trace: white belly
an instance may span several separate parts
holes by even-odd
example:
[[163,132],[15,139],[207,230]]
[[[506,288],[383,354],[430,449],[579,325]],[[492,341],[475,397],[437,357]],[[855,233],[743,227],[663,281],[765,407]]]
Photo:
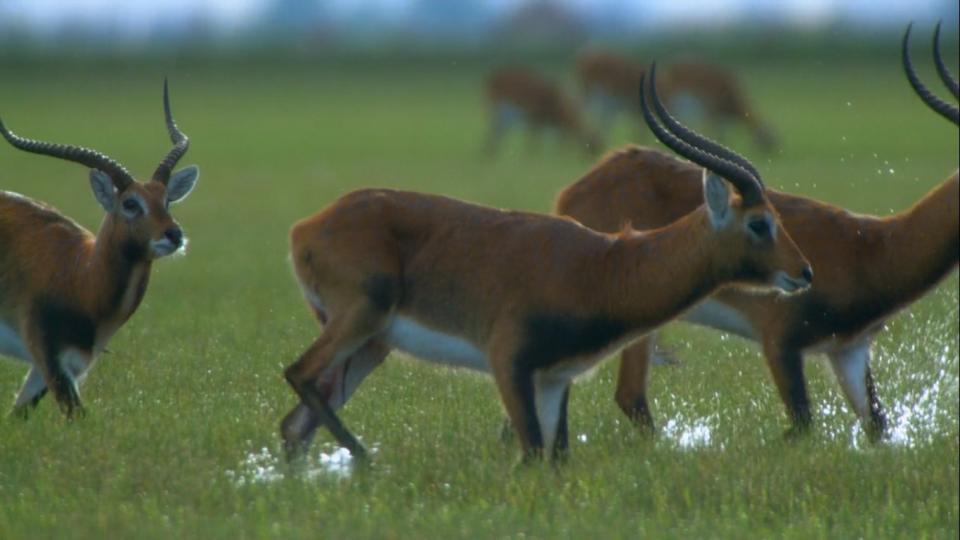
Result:
[[13,329],[0,321],[0,356],[5,356],[29,363],[31,362],[30,356],[24,344],[17,333]]
[[690,310],[680,318],[684,321],[717,329],[756,341],[759,337],[758,333],[740,312],[718,301],[711,299],[707,299]]
[[421,359],[437,363],[489,372],[489,364],[485,354],[478,349],[475,345],[460,337],[433,330],[422,325],[413,319],[398,316],[393,318],[384,331],[384,339],[389,346]]

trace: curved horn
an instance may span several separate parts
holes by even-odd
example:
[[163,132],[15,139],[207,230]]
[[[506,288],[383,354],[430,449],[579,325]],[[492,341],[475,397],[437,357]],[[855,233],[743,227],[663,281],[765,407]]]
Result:
[[173,147],[159,164],[153,175],[153,179],[166,185],[170,177],[173,168],[186,152],[189,147],[189,139],[177,126],[172,114],[169,102],[169,96],[167,79],[165,77],[164,82],[163,97],[165,118],[168,131]]
[[960,126],[960,109],[945,102],[933,94],[919,79],[914,69],[909,56],[909,39],[912,27],[912,23],[910,23],[907,28],[902,41],[902,62],[906,77],[917,94],[929,107],[955,124]]
[[44,142],[21,137],[8,130],[0,119],[0,134],[13,146],[24,151],[53,157],[81,164],[93,169],[97,169],[109,175],[118,191],[122,191],[135,181],[132,176],[119,162],[102,153],[85,147]]
[[947,67],[941,56],[940,47],[940,39],[939,39],[942,21],[939,21],[936,26],[933,39],[934,57],[938,73],[941,79],[951,92],[956,99],[960,99],[960,85]]
[[678,120],[669,113],[656,92],[656,63],[654,62],[650,69],[651,100],[657,115],[661,120],[666,128],[683,141],[734,163],[751,173],[758,182],[763,185],[760,174],[749,160],[735,151],[707,138],[681,124]]
[[[750,206],[760,203],[763,199],[763,189],[760,183],[746,170],[737,164],[692,145],[682,140],[662,126],[654,116],[647,102],[645,75],[641,80],[640,96],[642,113],[651,130],[660,141],[680,155],[707,169],[712,171],[729,181],[741,195],[745,206]],[[651,93],[655,93],[655,88],[650,88]]]

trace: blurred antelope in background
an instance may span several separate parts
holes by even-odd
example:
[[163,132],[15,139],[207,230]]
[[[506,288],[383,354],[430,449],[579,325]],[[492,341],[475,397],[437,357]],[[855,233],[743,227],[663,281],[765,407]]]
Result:
[[644,68],[626,57],[607,51],[596,50],[582,53],[576,58],[575,75],[578,82],[586,111],[597,120],[598,132],[603,136],[608,136],[617,117],[622,113],[627,112],[638,128],[644,126],[636,97],[640,82],[644,74]]
[[14,193],[0,191],[0,354],[26,363],[31,367],[14,404],[14,414],[25,417],[50,389],[67,418],[83,411],[77,387],[110,338],[136,310],[145,293],[153,260],[183,249],[186,242],[182,230],[169,213],[169,205],[182,200],[190,193],[199,175],[195,165],[171,174],[173,168],[188,149],[189,139],[178,129],[172,115],[165,80],[163,97],[166,125],[173,145],[148,182],[138,183],[123,166],[106,155],[84,147],[49,143],[18,137],[0,122],[0,133],[12,145],[21,150],[78,163],[90,169],[90,183],[95,198],[107,213],[96,236],[48,206]]
[[[854,214],[841,208],[809,198],[768,190],[768,198],[780,214],[784,226],[817,271],[818,278],[809,292],[802,295],[784,296],[726,288],[685,314],[681,319],[758,341],[792,423],[791,433],[804,430],[811,422],[810,405],[803,372],[804,354],[825,352],[847,400],[873,441],[883,437],[887,422],[870,368],[871,344],[885,320],[935,286],[957,267],[960,226],[958,175],[956,171],[907,210],[885,218]],[[653,230],[671,223],[704,202],[699,187],[699,168],[654,150],[632,147],[609,154],[589,173],[559,194],[554,210],[599,231],[615,232],[625,221],[642,230]],[[655,338],[652,334],[622,352],[616,399],[623,412],[648,428],[654,427],[646,395]],[[934,96],[916,77],[908,55],[909,27],[903,39],[902,60],[907,77],[925,103],[956,125],[959,110]],[[935,58],[941,78],[957,98],[957,83],[943,63],[935,36]],[[697,134],[681,129],[666,115],[666,124],[674,126],[677,136],[694,145],[704,140]],[[747,161],[730,153],[727,158],[749,168]]]
[[599,150],[599,140],[584,122],[576,103],[567,97],[556,84],[526,68],[511,67],[499,69],[489,74],[485,83],[485,94],[488,104],[490,119],[490,125],[485,147],[487,154],[492,155],[496,153],[504,136],[515,126],[523,125],[527,129],[528,144],[531,151],[548,130],[578,145],[589,155],[595,155]]
[[[759,149],[765,152],[773,151],[779,143],[771,127],[760,119],[733,72],[698,60],[689,59],[672,64],[659,78],[658,91],[663,102],[679,116],[689,119],[700,116],[708,125],[710,130],[722,139],[730,125],[742,124],[750,133]],[[576,73],[587,109],[599,117],[599,126],[601,134],[608,134],[615,119],[622,112],[632,113],[639,120],[640,112],[635,100],[637,84],[645,72],[642,66],[622,56],[607,51],[594,51],[582,54],[577,60]]]
[[284,374],[301,401],[283,420],[280,430],[290,458],[305,451],[318,425],[324,425],[356,456],[365,450],[334,414],[393,348],[429,361],[491,373],[526,457],[563,454],[567,444],[566,403],[571,379],[593,367],[611,351],[677,316],[720,286],[734,282],[795,293],[809,286],[812,275],[809,264],[780,225],[757,177],[741,165],[678,139],[649,115],[651,128],[678,152],[703,166],[701,189],[706,202],[669,226],[648,233],[625,229],[613,234],[595,232],[568,218],[489,208],[439,196],[380,189],[360,190],[344,196],[320,212],[295,224],[291,232],[291,255],[299,285],[325,331]]

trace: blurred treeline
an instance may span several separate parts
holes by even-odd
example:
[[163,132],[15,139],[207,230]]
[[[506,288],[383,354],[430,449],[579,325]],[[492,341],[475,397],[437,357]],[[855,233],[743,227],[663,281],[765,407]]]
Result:
[[127,10],[102,19],[87,17],[43,26],[0,2],[0,63],[10,66],[94,61],[137,62],[145,59],[229,63],[328,61],[349,65],[443,63],[452,68],[457,66],[525,62],[561,65],[585,47],[600,47],[620,51],[640,61],[691,54],[723,61],[774,64],[783,62],[825,64],[889,59],[891,51],[895,51],[902,31],[911,18],[918,22],[918,41],[928,34],[936,20],[944,20],[943,44],[949,61],[957,56],[957,0],[931,1],[917,7],[888,0],[875,3],[876,10],[861,17],[853,6],[859,2],[837,3],[830,14],[811,21],[784,12],[784,2],[745,1],[728,17],[698,18],[692,5],[689,23],[682,17],[663,18],[661,1],[635,3],[613,0],[586,4],[547,0],[506,3],[496,10],[481,0],[415,0],[391,3],[406,6],[401,12],[384,12],[376,1],[340,2],[327,3],[310,0],[262,0],[240,25],[227,26],[216,13],[198,10],[177,15]]

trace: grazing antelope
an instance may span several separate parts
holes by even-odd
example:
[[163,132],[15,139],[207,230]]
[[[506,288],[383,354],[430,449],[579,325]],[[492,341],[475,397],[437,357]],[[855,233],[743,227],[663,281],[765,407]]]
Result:
[[723,132],[731,124],[742,124],[751,134],[758,149],[765,152],[771,152],[779,146],[775,131],[759,117],[733,73],[723,68],[693,59],[674,63],[665,75],[665,91],[669,97],[669,104],[674,108],[696,108],[702,111],[705,118],[715,132]]
[[[816,269],[819,277],[809,292],[802,295],[784,296],[724,289],[685,314],[682,319],[758,341],[793,425],[789,433],[802,431],[811,423],[810,406],[803,373],[803,355],[816,352],[826,353],[846,398],[874,441],[882,437],[887,423],[870,370],[870,345],[886,319],[936,285],[958,265],[958,176],[957,171],[906,211],[887,217],[857,215],[818,200],[767,190],[769,199],[780,215],[784,226]],[[610,154],[585,176],[559,194],[555,208],[557,214],[569,216],[596,230],[614,232],[626,221],[641,230],[663,227],[702,204],[698,168],[651,149],[633,147]],[[648,370],[655,337],[652,333],[622,352],[616,400],[622,411],[648,429],[654,427],[647,400]],[[958,109],[934,97],[916,77],[908,56],[909,29],[903,40],[903,63],[906,74],[923,101],[957,125]],[[939,73],[956,97],[958,84],[944,67]],[[701,139],[693,133],[677,129],[677,135],[692,145]],[[944,65],[937,49],[935,55],[938,67]],[[733,155],[729,159],[748,165]]]
[[137,308],[146,290],[152,261],[182,249],[186,242],[182,230],[169,214],[169,205],[182,200],[190,193],[199,175],[195,165],[171,174],[173,168],[188,149],[189,139],[177,127],[172,114],[165,80],[163,100],[167,127],[173,146],[158,166],[149,182],[138,183],[122,165],[102,153],[83,147],[42,142],[17,136],[0,123],[0,133],[12,145],[21,150],[75,162],[90,168],[90,182],[95,198],[107,213],[96,236],[50,207],[14,193],[0,191],[0,354],[30,364],[30,370],[13,406],[15,415],[26,417],[50,389],[67,418],[84,412],[77,388],[100,351]]
[[[658,90],[664,102],[673,110],[700,112],[716,133],[724,131],[728,124],[741,123],[750,131],[759,149],[766,152],[777,148],[777,139],[772,129],[757,116],[734,74],[727,70],[701,61],[691,59],[675,63],[662,75],[658,84]],[[644,74],[643,67],[614,53],[596,51],[585,53],[578,58],[576,71],[587,107],[600,117],[600,132],[606,133],[620,111],[627,111],[640,116],[635,97],[637,82]]]
[[490,126],[485,149],[490,156],[496,153],[502,139],[510,129],[519,124],[525,124],[531,149],[546,130],[553,130],[565,138],[581,145],[588,154],[593,155],[599,150],[599,141],[595,135],[584,123],[574,102],[564,95],[557,85],[528,69],[514,67],[500,69],[491,73],[486,80],[485,92],[490,112]]
[[[586,110],[597,119],[598,131],[602,134],[608,134],[619,113],[627,112],[640,118],[640,111],[636,96],[640,81],[644,74],[644,67],[620,55],[611,52],[597,50],[583,53],[576,58],[575,76],[578,81]],[[636,126],[641,126],[643,122],[637,122]]]
[[[540,456],[545,448],[555,457],[566,449],[566,397],[571,379],[596,365],[611,350],[672,319],[723,284],[734,282],[792,292],[808,287],[813,273],[787,233],[780,230],[778,216],[766,199],[760,180],[740,165],[677,139],[649,114],[651,128],[674,149],[703,166],[703,191],[706,203],[669,226],[640,234],[627,228],[615,234],[597,233],[568,218],[488,208],[439,196],[381,189],[368,189],[347,194],[322,211],[295,224],[291,231],[291,257],[303,294],[325,328],[323,333],[284,374],[301,401],[284,419],[280,429],[289,457],[303,453],[319,424],[327,426],[339,442],[357,456],[365,450],[334,414],[393,348],[426,360],[491,373],[527,459]],[[731,197],[730,184],[741,196]]]

